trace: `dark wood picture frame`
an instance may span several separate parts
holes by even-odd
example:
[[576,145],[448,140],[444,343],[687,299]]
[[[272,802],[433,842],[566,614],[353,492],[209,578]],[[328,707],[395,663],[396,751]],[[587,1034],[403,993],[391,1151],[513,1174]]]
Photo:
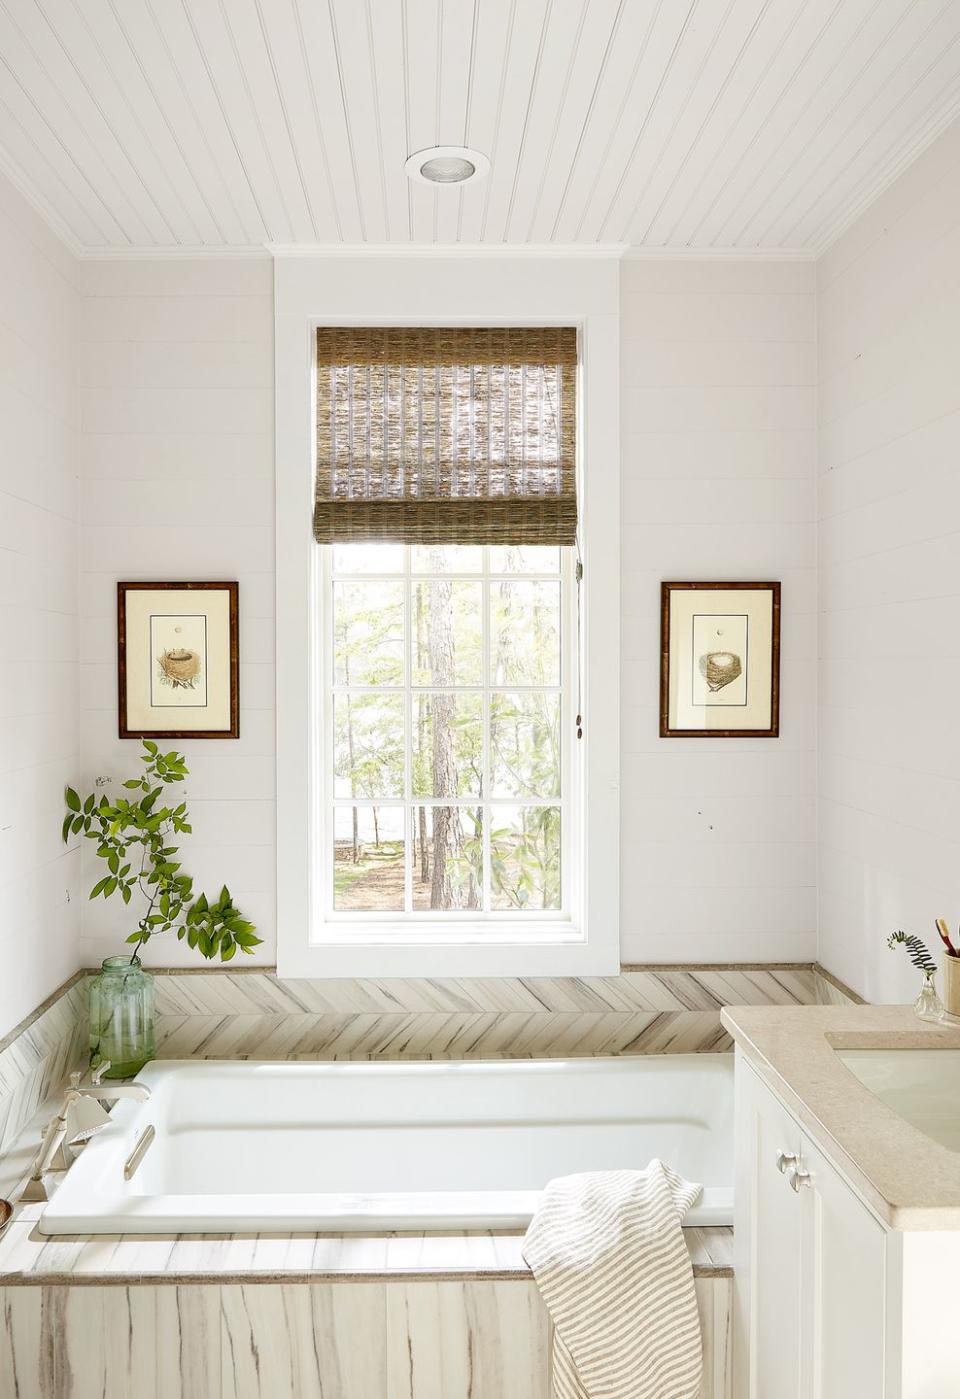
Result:
[[[124,581],[117,582],[118,686],[118,729],[120,739],[146,738],[159,739],[234,739],[239,738],[239,672],[238,583],[234,581],[202,581],[182,582]],[[230,693],[229,706],[230,721],[227,729],[200,729],[174,728],[150,729],[130,728],[127,723],[127,620],[126,599],[128,593],[145,591],[215,591],[228,593],[229,629],[229,677]]]
[[[664,738],[750,738],[779,736],[780,681],[780,639],[781,585],[779,581],[744,581],[728,582],[706,581],[662,581],[661,589],[660,736]],[[671,596],[673,592],[694,590],[752,591],[769,590],[772,595],[771,682],[770,726],[766,728],[702,729],[678,729],[670,727],[670,616]]]

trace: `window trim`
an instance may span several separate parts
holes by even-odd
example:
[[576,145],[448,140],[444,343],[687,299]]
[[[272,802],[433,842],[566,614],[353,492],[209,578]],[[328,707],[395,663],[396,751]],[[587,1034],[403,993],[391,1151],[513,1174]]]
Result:
[[[565,976],[614,974],[619,968],[619,683],[619,605],[618,267],[615,259],[448,255],[419,259],[388,256],[346,259],[275,254],[275,322],[277,506],[277,865],[278,971],[283,977]],[[401,936],[310,941],[310,926],[316,907],[315,864],[310,855],[320,785],[310,782],[310,755],[322,740],[321,716],[314,701],[316,659],[309,639],[319,637],[316,545],[312,533],[315,327],[322,324],[576,324],[581,342],[580,411],[581,529],[584,564],[584,747],[581,809],[583,861],[582,926],[575,934],[553,922],[494,932],[487,921],[455,937],[446,918],[441,933],[403,923]],[[446,271],[453,265],[462,316],[449,316],[453,293]]]

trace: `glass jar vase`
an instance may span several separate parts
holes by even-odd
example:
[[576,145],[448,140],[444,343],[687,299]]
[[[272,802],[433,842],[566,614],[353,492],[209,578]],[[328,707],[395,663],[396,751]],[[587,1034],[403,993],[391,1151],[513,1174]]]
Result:
[[944,1014],[944,1008],[936,988],[936,973],[934,969],[922,970],[923,978],[920,991],[914,1003],[914,1011],[918,1018],[936,1023],[942,1022]]
[[111,1066],[103,1076],[110,1079],[134,1076],[145,1063],[155,1056],[154,1017],[155,986],[153,976],[144,970],[139,958],[120,955],[104,959],[101,972],[91,982],[89,998],[90,1050],[92,1068],[109,1059]]

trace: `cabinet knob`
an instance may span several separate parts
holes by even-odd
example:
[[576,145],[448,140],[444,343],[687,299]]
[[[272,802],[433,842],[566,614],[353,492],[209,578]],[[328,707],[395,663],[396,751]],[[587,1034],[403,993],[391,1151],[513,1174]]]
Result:
[[796,1167],[799,1162],[798,1154],[779,1151],[776,1160],[777,1167],[781,1174],[785,1174],[791,1169]]
[[787,1174],[789,1183],[792,1190],[797,1194],[804,1187],[810,1185],[811,1179],[809,1172],[801,1169],[797,1166],[793,1165],[788,1170]]

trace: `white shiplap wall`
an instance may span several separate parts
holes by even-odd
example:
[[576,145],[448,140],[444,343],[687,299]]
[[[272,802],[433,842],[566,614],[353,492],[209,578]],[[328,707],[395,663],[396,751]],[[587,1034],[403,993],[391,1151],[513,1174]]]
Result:
[[[85,777],[124,778],[137,763],[139,744],[116,738],[116,579],[239,579],[240,590],[240,740],[176,743],[187,754],[194,833],[183,860],[201,888],[226,883],[266,939],[257,961],[275,959],[274,720],[273,300],[271,259],[249,258],[84,263],[81,270],[82,306],[79,353],[83,480],[80,603],[80,647]],[[114,949],[131,921],[122,903],[84,905],[82,962],[90,966]],[[174,940],[163,939],[150,958],[155,963],[197,962]]]
[[75,775],[77,759],[77,410],[75,344],[78,303],[75,260],[0,175],[0,415],[3,443],[0,453],[0,1037],[76,969],[79,916],[77,855],[60,842],[63,785]]
[[[630,260],[622,266],[623,573],[622,748],[623,868],[622,954],[625,961],[804,960],[814,953],[814,706],[815,702],[814,453],[815,346],[812,263],[782,261]],[[258,961],[271,961],[274,949],[273,507],[271,281],[266,261],[91,262],[84,266],[82,336],[84,515],[81,602],[86,775],[125,773],[136,747],[116,741],[114,697],[114,584],[116,577],[240,577],[242,740],[237,744],[187,743],[196,832],[187,863],[201,881],[226,880],[255,916],[266,939]],[[659,579],[698,576],[781,577],[784,585],[782,737],[778,740],[662,741],[657,737]],[[87,963],[106,953],[125,926],[121,910],[98,904],[85,917],[83,955]],[[153,960],[185,961],[176,945],[164,944]]]
[[[815,847],[816,565],[815,552],[815,270],[812,261],[626,259],[621,268],[622,632],[622,957],[626,962],[661,961],[793,960],[813,958],[816,942]],[[663,579],[782,579],[782,706],[780,739],[659,739],[659,583]]]
[[935,916],[944,915],[955,928],[960,912],[960,750],[957,708],[960,689],[960,232],[960,127],[955,126],[921,157],[825,256],[818,268],[820,392],[820,861],[820,959],[870,1000],[904,1000],[916,990],[916,974],[903,955],[887,951],[884,939],[896,927],[919,933],[936,950]]

